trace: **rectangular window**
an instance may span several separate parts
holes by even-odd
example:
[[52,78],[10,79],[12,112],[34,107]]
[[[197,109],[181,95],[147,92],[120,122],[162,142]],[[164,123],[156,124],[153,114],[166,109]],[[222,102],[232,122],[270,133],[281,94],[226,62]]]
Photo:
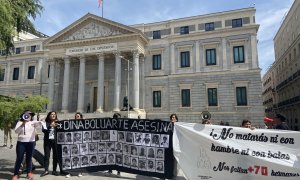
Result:
[[15,52],[16,54],[20,54],[21,52],[21,48],[19,47],[15,49]]
[[242,27],[242,18],[238,18],[240,19],[233,19],[232,22],[232,28],[241,27]]
[[183,26],[185,27],[180,27],[180,34],[189,34],[189,26]]
[[50,65],[48,65],[48,71],[47,76],[49,79],[50,73]]
[[237,106],[247,106],[247,94],[246,87],[236,87],[236,94]]
[[161,39],[161,35],[160,30],[156,31],[153,31],[153,39]]
[[36,52],[36,46],[34,45],[35,46],[31,46],[31,52]]
[[190,52],[188,51],[184,51],[186,52],[181,52],[181,57],[180,55],[181,59],[181,67],[190,67]]
[[0,81],[4,81],[5,69],[0,69]]
[[153,107],[161,107],[161,91],[153,91]]
[[233,49],[234,63],[243,63],[245,62],[244,57],[244,46],[234,46]]
[[217,88],[209,88],[207,89],[208,101],[208,106],[218,106],[217,90]]
[[155,70],[160,70],[161,68],[161,55],[159,54],[157,55],[153,55],[152,58],[152,69]]
[[181,93],[182,107],[190,107],[190,89],[183,89],[182,88]]
[[216,65],[216,49],[206,49],[206,65]]
[[14,68],[13,71],[13,80],[18,80],[19,78],[19,68]]
[[30,79],[34,79],[35,67],[36,66],[29,66],[28,69],[28,74],[27,78]]
[[205,23],[205,31],[213,31],[214,29],[214,22],[210,22],[212,23]]

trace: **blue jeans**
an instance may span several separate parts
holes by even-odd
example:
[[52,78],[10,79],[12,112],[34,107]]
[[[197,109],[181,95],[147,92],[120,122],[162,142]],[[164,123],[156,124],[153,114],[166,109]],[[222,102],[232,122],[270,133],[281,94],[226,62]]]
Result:
[[32,161],[33,151],[35,147],[35,142],[19,142],[18,140],[16,148],[16,153],[17,157],[16,159],[14,171],[14,175],[18,175],[20,167],[24,157],[24,153],[26,153],[26,168],[27,172],[31,172],[32,168]]

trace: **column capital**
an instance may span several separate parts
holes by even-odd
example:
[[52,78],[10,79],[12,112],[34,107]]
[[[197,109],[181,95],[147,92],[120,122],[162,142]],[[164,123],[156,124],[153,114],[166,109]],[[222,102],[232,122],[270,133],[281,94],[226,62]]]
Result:
[[113,51],[113,55],[114,53],[115,57],[119,57],[121,54],[121,52],[119,51]]
[[131,51],[133,54],[134,58],[135,58],[140,55],[140,52],[139,51],[135,49],[136,50],[131,50]]
[[104,52],[99,52],[101,53],[97,53],[96,55],[99,61],[100,59],[103,60],[104,60],[104,54],[105,56]]
[[69,64],[70,62],[70,56],[64,56],[63,59],[65,64]]

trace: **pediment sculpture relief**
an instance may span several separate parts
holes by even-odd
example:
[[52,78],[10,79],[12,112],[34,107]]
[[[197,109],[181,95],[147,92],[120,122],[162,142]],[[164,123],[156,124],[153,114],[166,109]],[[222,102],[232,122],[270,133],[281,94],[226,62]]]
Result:
[[99,24],[93,23],[89,23],[89,24],[85,26],[81,29],[68,36],[66,36],[63,40],[63,41],[78,40],[90,38],[101,37],[111,36],[116,35],[123,34],[123,33],[116,29],[113,29],[109,27],[103,26]]

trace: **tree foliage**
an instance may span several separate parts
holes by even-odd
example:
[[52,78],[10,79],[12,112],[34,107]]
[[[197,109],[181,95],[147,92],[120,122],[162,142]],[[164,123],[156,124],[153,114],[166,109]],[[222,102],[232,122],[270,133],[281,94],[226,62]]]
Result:
[[0,95],[0,128],[6,127],[4,126],[11,123],[13,123],[16,119],[17,120],[24,110],[29,110],[36,113],[41,112],[45,111],[44,110],[45,105],[49,103],[49,101],[47,97],[43,96],[34,96],[23,98],[17,98],[13,97],[3,96]]
[[13,44],[13,37],[23,30],[23,31],[30,32],[35,32],[35,29],[33,23],[29,20],[32,19],[30,18],[35,19],[37,15],[39,15],[43,9],[43,8],[39,0],[0,0],[0,49],[6,49],[7,53],[8,53],[11,48],[12,50]]

